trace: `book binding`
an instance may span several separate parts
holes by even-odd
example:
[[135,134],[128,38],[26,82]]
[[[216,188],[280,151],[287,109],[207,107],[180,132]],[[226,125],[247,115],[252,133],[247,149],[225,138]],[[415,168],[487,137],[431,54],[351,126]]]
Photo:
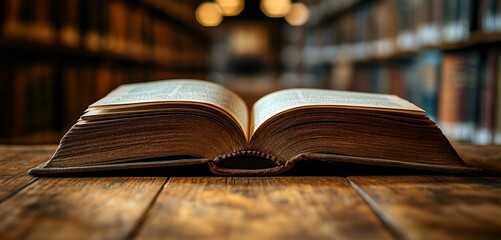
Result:
[[[273,155],[253,150],[244,150],[221,155],[208,162],[211,171],[216,174],[223,175],[268,175],[279,174],[291,169],[294,165],[294,161],[280,161]],[[256,165],[256,159],[259,159],[259,163]]]
[[144,169],[162,167],[179,166],[203,164],[207,164],[212,172],[218,175],[247,176],[270,175],[274,175],[283,173],[291,169],[296,162],[306,160],[355,164],[394,167],[436,172],[453,173],[477,173],[482,169],[465,165],[463,166],[454,166],[435,164],[428,164],[408,162],[386,159],[351,156],[329,153],[310,153],[300,154],[286,161],[280,160],[273,155],[254,150],[241,150],[221,155],[213,159],[202,158],[167,160],[160,160],[145,162],[136,161],[132,162],[105,164],[90,166],[66,167],[51,167],[44,163],[30,170],[29,174],[35,176],[60,175],[59,174],[90,172],[97,172],[113,170]]

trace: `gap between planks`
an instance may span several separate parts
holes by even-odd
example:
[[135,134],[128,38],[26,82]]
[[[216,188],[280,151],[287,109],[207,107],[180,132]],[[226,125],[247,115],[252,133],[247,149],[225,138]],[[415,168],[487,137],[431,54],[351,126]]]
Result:
[[30,182],[29,182],[23,186],[19,187],[20,188],[13,191],[9,194],[8,194],[2,198],[0,198],[0,207],[1,205],[1,204],[17,194],[22,191],[28,187],[33,184],[41,178],[37,178],[30,180]]
[[398,239],[498,239],[501,234],[501,224],[497,216],[501,215],[501,178],[469,176],[349,176],[348,180],[379,218]]
[[372,210],[377,217],[378,217],[381,222],[392,235],[395,239],[404,239],[404,234],[397,229],[394,222],[390,217],[385,214],[384,215],[384,210],[380,208],[376,202],[365,192],[364,192],[362,188],[355,183],[348,177],[345,178],[349,181],[349,182],[351,186]]
[[160,188],[152,199],[147,207],[141,216],[138,220],[136,224],[132,229],[131,231],[124,239],[128,240],[136,238],[136,237],[147,219],[152,209],[158,198],[163,191],[164,188],[167,187],[169,180],[173,177],[167,177],[162,184],[162,187]]
[[390,239],[394,238],[370,208],[353,188],[345,177],[279,177],[189,177],[185,178],[177,177],[171,178],[163,188],[155,203],[134,237],[140,239],[160,239],[166,236],[179,239],[203,238],[218,239],[274,239],[278,238],[293,239],[318,238],[365,238],[374,237],[380,239]]

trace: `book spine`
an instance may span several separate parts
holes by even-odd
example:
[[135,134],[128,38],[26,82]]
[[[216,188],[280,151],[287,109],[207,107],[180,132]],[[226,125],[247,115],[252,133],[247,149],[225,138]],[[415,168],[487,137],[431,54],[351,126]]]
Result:
[[496,1],[496,5],[495,22],[495,28],[497,32],[501,31],[501,1],[499,0]]
[[[17,98],[13,105],[13,110],[12,117],[13,115],[12,130],[12,136],[20,136],[23,134],[27,133],[27,126],[28,112],[27,107],[29,102],[27,98],[23,97],[24,98]],[[13,80],[14,86],[13,90],[14,96],[25,96],[29,96],[28,91],[28,87],[29,85],[27,73],[26,71],[21,71],[21,68],[16,68],[14,74]]]
[[278,174],[286,171],[292,168],[294,164],[295,160],[287,161],[280,161],[273,155],[254,150],[243,150],[221,155],[208,162],[210,170],[216,174],[225,175],[263,175]]
[[443,76],[440,88],[439,113],[439,124],[445,135],[453,139],[462,140],[463,124],[463,120],[464,114],[462,113],[464,104],[464,95],[466,82],[465,75],[465,57],[459,54],[446,54],[444,58],[442,69]]
[[465,135],[464,139],[471,142],[474,138],[476,133],[475,132],[477,128],[479,119],[478,117],[479,113],[479,88],[480,68],[480,54],[476,52],[468,52],[467,55],[466,85],[466,92],[465,103],[464,107]]
[[428,51],[420,54],[419,59],[420,81],[422,101],[421,107],[425,110],[430,118],[435,121],[437,120],[437,113],[438,95],[440,82],[440,71],[442,59],[442,53],[439,51]]
[[[13,123],[15,119],[14,112],[14,104],[10,104],[16,102],[14,91],[14,81],[2,81],[2,87],[0,87],[0,107],[4,110],[6,114],[0,118],[0,132],[1,136],[7,136],[12,135],[12,129]],[[0,79],[14,79],[14,72],[11,66],[0,66]]]
[[497,82],[497,89],[496,93],[498,94],[496,97],[495,120],[494,143],[497,144],[501,144],[501,94],[501,73],[500,75],[501,67],[501,52],[499,53],[498,54],[498,61]]
[[487,26],[488,16],[488,6],[490,0],[479,0],[479,7],[478,24],[478,29],[481,31],[485,32],[489,32],[489,30]]
[[[81,13],[82,28],[84,32],[84,46],[89,50],[95,52],[101,50],[101,44],[104,32],[103,31],[104,25],[106,24],[104,20],[104,6],[105,2],[98,0],[87,0],[83,2],[83,7],[82,5],[83,13]],[[92,14],[84,14],[86,13],[94,13]]]
[[47,44],[51,44],[55,42],[56,36],[55,26],[53,17],[54,17],[53,8],[54,1],[44,0],[36,0],[35,11],[35,23],[31,26],[33,28],[29,30],[29,34],[32,35],[34,34],[39,41]]
[[59,0],[58,3],[58,11],[60,19],[59,20],[59,25],[58,34],[59,42],[64,46],[68,47],[75,48],[79,47],[81,38],[80,33],[80,20],[81,4],[80,0]]
[[403,76],[403,74],[399,65],[397,64],[392,64],[390,67],[390,71],[389,75],[390,81],[390,93],[401,97],[404,98],[406,97],[405,92],[406,91]]
[[413,50],[415,47],[415,36],[412,31],[412,15],[411,13],[412,9],[411,5],[412,1],[399,1],[398,9],[399,15],[399,31],[397,39],[397,45],[400,50],[407,51]]
[[497,87],[498,63],[499,58],[497,50],[492,50],[487,53],[485,77],[482,79],[481,92],[481,100],[480,119],[478,131],[476,135],[475,143],[482,144],[489,144],[493,142],[494,134],[495,111],[496,107]]
[[498,8],[497,7],[498,1],[496,0],[486,0],[482,2],[482,12],[484,15],[483,19],[482,30],[486,32],[492,32],[497,31],[496,23],[497,13]]
[[415,58],[408,58],[401,61],[401,65],[403,73],[405,87],[406,91],[405,95],[408,100],[412,102],[418,106],[422,106],[421,90],[421,86],[418,67],[417,66]]

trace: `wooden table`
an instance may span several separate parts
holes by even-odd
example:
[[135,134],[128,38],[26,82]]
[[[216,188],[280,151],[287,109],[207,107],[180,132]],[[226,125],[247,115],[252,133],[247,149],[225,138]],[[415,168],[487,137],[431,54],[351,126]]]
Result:
[[[169,177],[165,176],[143,177],[130,177],[120,176],[40,178],[30,177],[25,173],[28,169],[48,159],[56,146],[0,146],[0,239],[32,238],[37,239],[152,239],[160,238],[237,239],[302,239],[313,238],[344,239],[349,238],[392,239],[501,239],[501,178],[492,176],[400,175],[378,176],[289,176],[267,177]],[[501,152],[499,148],[481,151],[473,147],[465,152],[485,162],[485,157],[496,160],[501,158],[491,154]],[[478,155],[487,152],[483,160]]]

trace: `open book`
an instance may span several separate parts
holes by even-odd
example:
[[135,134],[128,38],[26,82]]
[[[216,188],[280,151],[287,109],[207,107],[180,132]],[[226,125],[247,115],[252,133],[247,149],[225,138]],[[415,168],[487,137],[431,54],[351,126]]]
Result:
[[345,162],[357,164],[382,165],[441,171],[464,172],[475,170],[465,164],[436,125],[426,116],[424,111],[411,103],[396,96],[327,90],[305,89],[291,89],[274,92],[258,100],[250,111],[238,95],[214,83],[196,80],[166,80],[154,82],[122,85],[89,107],[78,121],[62,139],[58,148],[49,161],[31,170],[29,174],[38,175],[119,169],[144,168],[200,164],[208,164],[213,173],[231,175],[256,175],[281,173],[292,168],[297,161],[310,160]]

